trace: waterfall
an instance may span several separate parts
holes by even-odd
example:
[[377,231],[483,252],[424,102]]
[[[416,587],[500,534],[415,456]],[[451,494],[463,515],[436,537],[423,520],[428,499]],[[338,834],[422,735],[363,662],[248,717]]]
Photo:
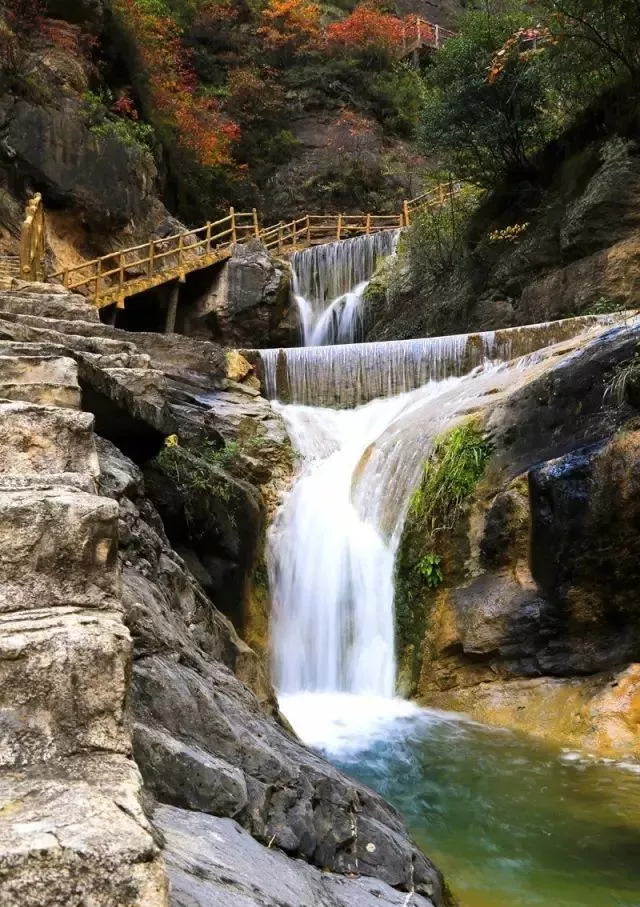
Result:
[[611,323],[611,316],[583,316],[575,318],[496,331],[409,340],[284,349],[268,349],[249,351],[250,355],[261,360],[264,376],[264,392],[270,399],[316,406],[353,407],[380,397],[386,397],[414,390],[431,381],[453,376],[461,376],[487,361],[506,361],[535,352],[552,344],[570,340],[592,326]]
[[294,253],[291,257],[292,275],[292,292],[301,316],[305,347],[354,342],[363,336],[362,303],[367,286],[382,258],[393,254],[399,233],[396,229],[379,232],[316,246]]
[[353,694],[392,698],[395,680],[393,597],[393,573],[395,556],[412,491],[419,482],[423,464],[437,436],[467,412],[476,412],[497,400],[496,394],[527,379],[527,373],[538,365],[539,357],[534,355],[510,364],[488,363],[466,376],[428,382],[422,388],[386,399],[378,399],[350,411],[274,403],[284,419],[291,438],[304,463],[304,469],[269,530],[267,552],[273,601],[272,633],[275,681],[281,696],[313,692]]

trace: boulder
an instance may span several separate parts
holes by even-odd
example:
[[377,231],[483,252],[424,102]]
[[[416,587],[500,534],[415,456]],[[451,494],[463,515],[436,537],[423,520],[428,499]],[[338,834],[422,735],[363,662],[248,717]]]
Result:
[[212,289],[185,313],[185,333],[214,340],[228,346],[257,347],[291,346],[299,343],[300,333],[299,313],[289,291],[290,276],[288,268],[283,262],[273,260],[257,239],[235,246],[232,257],[223,266]]

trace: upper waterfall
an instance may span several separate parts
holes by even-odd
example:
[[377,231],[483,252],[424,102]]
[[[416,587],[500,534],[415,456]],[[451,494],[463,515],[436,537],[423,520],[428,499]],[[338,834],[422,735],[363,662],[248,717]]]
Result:
[[366,288],[381,259],[394,253],[398,235],[398,230],[387,230],[316,246],[293,253],[291,257],[293,295],[300,312],[305,346],[320,346],[330,344],[355,342],[362,338],[363,326],[361,305]]

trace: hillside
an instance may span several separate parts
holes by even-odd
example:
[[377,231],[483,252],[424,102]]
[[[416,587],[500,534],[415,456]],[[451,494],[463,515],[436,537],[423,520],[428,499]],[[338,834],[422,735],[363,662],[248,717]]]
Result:
[[305,0],[275,0],[258,4],[228,1],[194,3],[181,0],[98,0],[78,4],[60,0],[5,0],[0,5],[2,112],[0,116],[0,223],[6,251],[13,250],[25,195],[41,190],[50,218],[52,250],[61,265],[172,229],[171,216],[195,225],[216,217],[235,204],[237,211],[257,207],[266,223],[307,211],[391,211],[420,191],[424,162],[414,143],[423,85],[413,62],[401,59],[402,33],[410,35],[413,11],[450,23],[452,5],[410,4],[395,13],[351,3],[319,6]]

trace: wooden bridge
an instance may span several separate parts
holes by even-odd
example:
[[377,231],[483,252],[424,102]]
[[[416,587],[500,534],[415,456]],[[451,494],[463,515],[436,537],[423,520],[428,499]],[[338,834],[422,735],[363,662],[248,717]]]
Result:
[[[83,294],[99,308],[114,305],[123,310],[126,299],[164,284],[174,284],[175,292],[170,299],[166,330],[174,330],[178,286],[189,274],[230,258],[236,245],[255,239],[276,255],[286,255],[316,245],[408,226],[416,213],[429,208],[442,206],[460,191],[460,183],[440,184],[433,190],[414,199],[405,201],[400,214],[382,215],[305,215],[287,223],[281,222],[265,229],[260,226],[256,210],[238,213],[232,208],[226,217],[198,228],[117,251],[49,275],[48,280],[59,282],[68,289]],[[22,279],[31,281],[44,279],[44,257],[45,249],[44,214],[41,197],[37,195],[29,203],[22,233],[20,257],[20,272]]]

